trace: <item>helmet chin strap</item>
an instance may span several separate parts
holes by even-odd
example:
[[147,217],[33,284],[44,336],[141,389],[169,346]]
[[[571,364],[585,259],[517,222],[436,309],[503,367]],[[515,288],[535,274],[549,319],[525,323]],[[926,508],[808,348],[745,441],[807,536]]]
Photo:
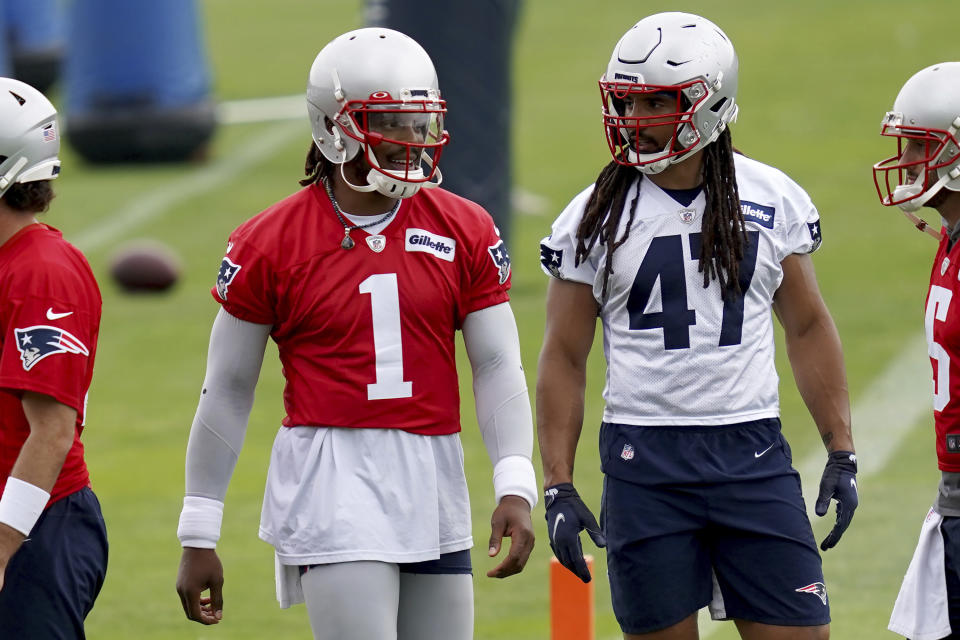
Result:
[[[353,190],[364,193],[376,191],[381,194],[391,198],[403,199],[413,196],[422,188],[434,188],[440,185],[442,181],[442,175],[438,167],[435,172],[436,182],[412,182],[402,179],[401,175],[411,176],[415,178],[423,178],[423,172],[422,168],[412,172],[407,172],[403,174],[378,168],[371,168],[366,177],[368,185],[355,185],[345,176],[344,169],[345,163],[340,164],[341,176],[346,184]],[[422,161],[426,163],[433,169],[432,160],[428,155],[424,154]],[[376,158],[372,157],[373,162],[376,163]]]
[[[714,129],[709,139],[703,139],[676,155],[642,164],[636,164],[637,170],[646,175],[652,175],[659,174],[672,164],[678,163],[715,141],[726,127],[726,123],[722,123]],[[643,162],[645,157],[655,158],[660,154],[640,154],[630,149],[628,153],[628,158],[632,163]],[[690,138],[692,133],[686,128],[691,125],[684,125],[677,137]]]
[[[960,176],[960,167],[956,167],[951,171],[942,177],[925,192],[920,195],[897,205],[910,222],[919,230],[928,234],[939,241],[941,235],[931,227],[928,223],[914,213],[921,208],[934,196],[938,193],[947,182]],[[917,180],[910,184],[897,186],[891,195],[891,199],[907,198],[922,192],[923,186],[919,182],[923,176],[918,176]]]
[[911,198],[896,205],[905,212],[915,212],[921,208],[949,182],[960,177],[960,165],[942,176],[924,192],[923,186],[920,182],[924,176],[919,176],[913,183],[906,185],[900,185],[896,187],[891,195],[891,199],[895,200],[903,198]]

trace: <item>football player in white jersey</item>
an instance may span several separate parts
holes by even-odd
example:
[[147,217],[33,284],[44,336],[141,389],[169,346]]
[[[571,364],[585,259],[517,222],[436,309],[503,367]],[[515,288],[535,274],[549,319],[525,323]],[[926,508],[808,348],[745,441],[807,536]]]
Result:
[[510,548],[486,576],[503,579],[522,570],[533,547],[532,509],[538,492],[532,462],[533,425],[515,321],[509,303],[510,261],[491,217],[481,206],[439,188],[438,158],[449,137],[442,124],[445,111],[432,61],[420,45],[404,34],[379,27],[348,32],[328,43],[315,58],[307,84],[307,106],[313,134],[301,189],[241,225],[231,234],[212,294],[221,307],[212,329],[206,375],[186,454],[186,494],[177,534],[184,548],[176,587],[187,617],[203,624],[219,624],[223,615],[223,570],[216,552],[228,483],[241,449],[268,336],[276,342],[285,378],[284,417],[273,446],[260,524],[260,537],[275,547],[277,595],[282,608],[305,601],[314,637],[323,640],[468,640],[473,637],[472,525],[460,438],[460,409],[454,338],[460,329],[472,370],[478,422],[492,463],[495,499],[487,555],[498,556],[510,536]]
[[[956,241],[960,235],[960,61],[937,63],[916,73],[904,84],[881,125],[881,135],[897,138],[897,154],[874,165],[875,182],[882,204],[899,207],[917,227],[939,239],[939,247],[933,262],[927,298],[925,326],[933,377],[936,449],[941,478],[937,497],[922,526],[920,538],[891,615],[889,629],[913,640],[960,638],[960,347],[960,308],[952,297],[960,292],[960,260]],[[932,229],[916,212],[927,206],[938,212],[942,222],[939,232]]]
[[[772,309],[783,327],[794,377],[828,451],[815,512],[824,516],[832,499],[837,501],[837,522],[820,547],[825,550],[836,544],[857,508],[856,467],[844,365],[838,333],[819,291],[810,254],[820,246],[820,216],[804,190],[782,172],[733,151],[728,125],[736,118],[737,56],[729,39],[716,25],[698,15],[670,12],[650,16],[637,23],[618,42],[600,84],[605,132],[613,158],[594,183],[572,200],[541,244],[541,264],[549,276],[546,329],[538,368],[537,413],[550,543],[561,563],[587,581],[579,534],[585,528],[598,546],[606,545],[613,607],[626,639],[697,639],[697,610],[709,604],[715,619],[734,619],[742,638],[820,639],[829,637],[829,608],[819,556],[787,442],[781,434]],[[587,355],[600,317],[607,370],[600,440],[604,493],[600,525],[572,486],[575,451],[582,427]]]

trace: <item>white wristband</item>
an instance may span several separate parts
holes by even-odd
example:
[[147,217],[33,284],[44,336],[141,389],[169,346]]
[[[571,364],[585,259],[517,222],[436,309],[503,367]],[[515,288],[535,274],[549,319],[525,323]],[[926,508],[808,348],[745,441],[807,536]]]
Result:
[[224,504],[222,501],[198,496],[185,496],[178,527],[177,536],[183,547],[214,549],[220,536]]
[[29,535],[49,500],[51,494],[36,486],[11,476],[7,478],[6,485],[0,500],[0,522],[20,532],[25,536]]
[[521,455],[510,455],[499,460],[494,466],[493,479],[495,497],[497,504],[506,495],[516,495],[526,500],[532,509],[536,506],[539,495],[537,482],[531,459]]

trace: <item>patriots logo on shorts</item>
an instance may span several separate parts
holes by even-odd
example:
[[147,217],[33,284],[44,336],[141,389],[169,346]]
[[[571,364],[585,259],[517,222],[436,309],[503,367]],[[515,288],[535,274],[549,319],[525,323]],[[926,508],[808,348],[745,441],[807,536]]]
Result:
[[542,243],[540,245],[540,260],[543,267],[549,271],[552,276],[558,279],[563,279],[560,270],[562,263],[562,251],[553,249]]
[[234,263],[228,258],[224,257],[220,267],[216,283],[217,292],[220,298],[225,301],[227,300],[228,288],[241,268],[241,266]]
[[505,248],[502,240],[495,245],[488,247],[488,251],[498,269],[499,275],[499,284],[503,285],[509,276],[511,267],[510,259]]
[[797,592],[810,593],[819,597],[825,606],[827,603],[827,592],[824,583],[820,582],[816,582],[794,590]]
[[24,370],[28,371],[38,362],[48,356],[61,353],[73,353],[88,356],[89,352],[86,346],[77,338],[65,330],[55,327],[43,325],[39,325],[20,329],[16,327],[14,331],[17,347],[20,352]]

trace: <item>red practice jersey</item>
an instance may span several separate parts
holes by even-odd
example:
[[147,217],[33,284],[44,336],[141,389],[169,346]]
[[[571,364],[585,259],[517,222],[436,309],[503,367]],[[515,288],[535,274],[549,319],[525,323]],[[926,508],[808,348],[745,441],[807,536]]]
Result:
[[359,229],[350,232],[356,247],[346,250],[340,247],[345,233],[323,189],[313,184],[278,203],[240,226],[231,236],[212,293],[229,314],[249,322],[272,325],[286,382],[284,425],[389,428],[430,435],[459,432],[459,392],[455,362],[455,333],[470,312],[508,301],[510,261],[490,215],[478,205],[441,189],[426,189],[402,201],[396,216],[378,237]]
[[76,432],[73,443],[51,493],[51,503],[90,485],[80,437],[84,425],[87,394],[92,378],[102,307],[100,292],[88,263],[80,251],[63,239],[61,232],[44,224],[30,224],[0,246],[0,491],[4,486],[30,430],[21,403],[21,392],[30,391],[47,395],[77,410]]
[[936,431],[936,448],[940,470],[960,473],[960,268],[960,242],[948,250],[948,238],[944,231],[932,269],[926,304],[925,325],[928,349],[933,369],[934,411]]

